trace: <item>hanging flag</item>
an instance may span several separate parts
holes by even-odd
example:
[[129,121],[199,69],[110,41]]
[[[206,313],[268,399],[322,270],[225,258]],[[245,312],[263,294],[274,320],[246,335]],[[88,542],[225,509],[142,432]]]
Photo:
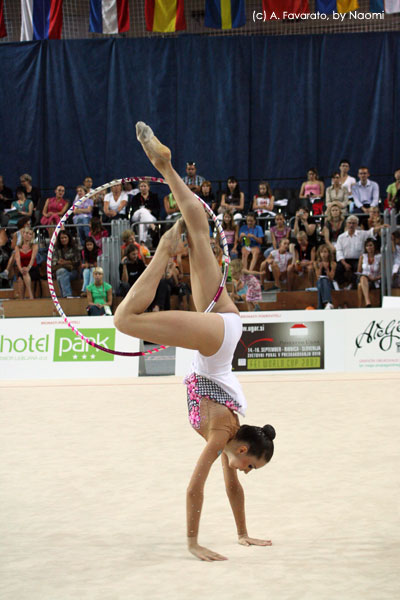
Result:
[[161,32],[173,32],[187,29],[184,13],[184,0],[145,0],[145,10],[146,28],[148,31]]
[[0,0],[0,37],[5,37],[7,36],[7,32],[5,24],[4,15],[4,11],[3,0]]
[[89,31],[93,33],[116,34],[128,31],[130,27],[129,8],[129,0],[90,0]]
[[263,0],[263,7],[264,15],[267,20],[286,19],[294,19],[299,18],[303,14],[310,13],[309,2],[308,0]]
[[385,6],[385,12],[388,14],[399,13],[400,11],[400,0],[385,0],[384,4]]
[[61,35],[63,20],[62,10],[63,0],[21,0],[21,30],[20,41],[27,41],[49,39],[60,39]]
[[231,29],[241,27],[245,25],[246,21],[245,4],[245,0],[206,0],[205,7],[205,19],[204,26],[219,29]]
[[335,12],[343,14],[348,12],[357,10],[359,6],[357,0],[316,0],[315,11],[325,14],[329,14]]

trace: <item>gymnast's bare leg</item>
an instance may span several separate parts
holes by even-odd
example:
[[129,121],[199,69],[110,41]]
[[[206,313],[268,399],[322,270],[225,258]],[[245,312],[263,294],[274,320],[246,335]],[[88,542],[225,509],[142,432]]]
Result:
[[203,313],[213,298],[220,285],[222,274],[210,246],[208,221],[203,207],[172,166],[170,150],[159,142],[150,128],[143,123],[137,123],[137,137],[151,162],[162,174],[169,186],[179,206],[187,229],[189,249],[192,293],[197,312],[172,311],[152,313],[144,312],[152,302],[159,282],[165,270],[169,257],[175,254],[183,229],[183,224],[180,220],[161,239],[151,263],[131,289],[117,310],[114,319],[116,327],[123,333],[163,345],[176,346],[198,350],[207,357],[217,352],[223,342],[224,328],[223,320],[214,313],[221,312],[233,312],[240,314],[224,289],[212,312],[208,314]]

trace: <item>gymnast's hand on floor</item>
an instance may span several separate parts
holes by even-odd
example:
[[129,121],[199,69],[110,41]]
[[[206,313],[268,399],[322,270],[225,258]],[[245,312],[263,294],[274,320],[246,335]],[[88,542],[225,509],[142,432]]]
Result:
[[188,548],[191,553],[195,556],[201,560],[209,562],[214,561],[219,561],[228,560],[227,558],[213,551],[201,546],[197,544],[190,544]]
[[271,546],[273,541],[269,540],[263,540],[252,538],[247,535],[240,535],[238,539],[239,543],[240,544],[246,546],[256,545],[259,546]]

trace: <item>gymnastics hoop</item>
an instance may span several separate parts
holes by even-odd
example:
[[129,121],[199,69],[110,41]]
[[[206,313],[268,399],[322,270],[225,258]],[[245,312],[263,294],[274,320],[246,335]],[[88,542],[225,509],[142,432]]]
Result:
[[[153,349],[137,352],[124,352],[107,348],[97,344],[92,340],[86,337],[73,325],[65,314],[58,300],[54,287],[52,273],[52,258],[58,236],[64,223],[73,212],[74,208],[79,206],[85,201],[98,193],[115,185],[131,182],[145,181],[149,182],[167,184],[163,178],[144,176],[142,177],[130,177],[121,179],[117,179],[96,188],[74,202],[73,204],[63,216],[57,225],[50,241],[47,257],[47,276],[49,289],[52,300],[59,314],[63,319],[66,325],[79,337],[85,342],[91,346],[106,353],[122,356],[141,356],[158,352],[168,347],[166,346],[158,346]],[[228,273],[228,268],[230,260],[228,246],[222,226],[209,206],[198,196],[194,194],[205,210],[212,219],[219,233],[223,248],[223,270],[222,279],[218,289],[213,299],[204,312],[209,313],[215,305],[219,298],[225,285]]]

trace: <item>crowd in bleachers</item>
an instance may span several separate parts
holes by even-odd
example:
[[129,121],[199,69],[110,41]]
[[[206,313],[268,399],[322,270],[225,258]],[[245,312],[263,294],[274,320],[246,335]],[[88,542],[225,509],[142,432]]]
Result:
[[[267,181],[261,181],[252,198],[246,198],[237,179],[230,175],[222,192],[216,193],[211,182],[198,174],[195,162],[187,162],[184,182],[219,216],[232,260],[229,276],[232,298],[238,302],[246,301],[249,309],[258,309],[263,290],[277,290],[318,289],[318,308],[332,308],[331,290],[341,288],[358,289],[359,306],[371,306],[369,289],[379,287],[381,275],[379,238],[383,223],[382,214],[385,209],[400,214],[400,168],[394,172],[394,179],[384,192],[370,177],[369,168],[360,166],[356,178],[350,175],[350,162],[343,159],[326,186],[313,167],[308,170],[306,179],[298,189],[273,189]],[[63,297],[74,296],[73,281],[81,280],[81,295],[88,297],[88,314],[108,313],[110,302],[110,290],[97,261],[102,252],[102,240],[109,235],[111,221],[125,218],[131,227],[124,232],[121,241],[120,285],[115,294],[124,296],[145,268],[163,232],[179,215],[179,208],[171,193],[160,198],[145,180],[136,185],[132,183],[116,184],[104,192],[94,194],[75,207],[67,225],[59,235],[53,257],[53,272]],[[73,199],[66,200],[64,185],[57,185],[52,196],[46,198],[33,183],[30,174],[20,176],[20,185],[13,192],[0,175],[0,288],[13,287],[16,298],[31,298],[40,294],[40,280],[46,278],[45,265],[48,244],[55,227],[72,203],[93,191],[93,179],[87,176],[76,188]],[[152,306],[152,311],[169,309],[171,296],[177,296],[179,308],[189,309],[190,291],[182,263],[182,255],[171,259]],[[400,231],[392,231],[392,245],[394,261],[392,286],[399,286]],[[217,260],[221,260],[220,237],[217,229],[210,225],[210,242],[214,247]]]

